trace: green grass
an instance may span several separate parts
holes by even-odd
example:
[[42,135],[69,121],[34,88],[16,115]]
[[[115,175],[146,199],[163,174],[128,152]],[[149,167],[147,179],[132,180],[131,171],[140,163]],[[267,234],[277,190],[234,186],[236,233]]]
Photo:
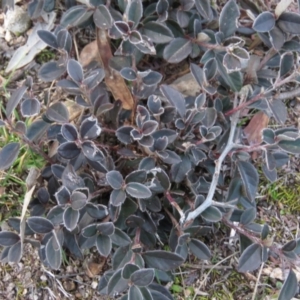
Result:
[[26,145],[22,145],[20,138],[16,135],[9,133],[7,129],[1,126],[0,131],[0,149],[9,143],[14,142],[20,142],[22,146],[18,157],[11,167],[7,170],[0,172],[1,191],[0,196],[0,222],[10,217],[15,216],[19,216],[21,207],[23,202],[26,191],[26,185],[25,181],[29,170],[33,167],[40,169],[45,165],[44,159],[39,155],[34,152]]

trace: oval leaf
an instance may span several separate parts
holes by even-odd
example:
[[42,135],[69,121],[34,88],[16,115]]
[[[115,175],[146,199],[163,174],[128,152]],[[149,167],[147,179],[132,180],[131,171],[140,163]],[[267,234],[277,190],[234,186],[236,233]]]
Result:
[[151,197],[152,194],[149,188],[142,184],[137,182],[131,182],[126,185],[126,191],[130,196],[141,199],[145,199]]
[[192,43],[190,40],[183,38],[179,37],[172,40],[165,48],[163,54],[164,59],[168,61],[170,63],[178,63],[185,59],[188,55],[189,56],[192,51]]
[[270,12],[264,12],[260,14],[259,14],[255,20],[253,24],[253,29],[258,32],[266,32],[270,31],[274,28],[275,24],[275,19],[274,15]]
[[259,267],[262,262],[262,247],[258,244],[252,244],[244,250],[239,260],[238,269],[239,272],[250,272],[255,270]]
[[14,162],[15,160],[18,156],[20,148],[20,144],[18,143],[11,143],[6,145],[1,149],[0,154],[0,170],[5,170],[9,168]]
[[27,223],[31,230],[35,232],[35,233],[42,234],[50,233],[54,228],[52,222],[42,217],[29,217],[27,221]]

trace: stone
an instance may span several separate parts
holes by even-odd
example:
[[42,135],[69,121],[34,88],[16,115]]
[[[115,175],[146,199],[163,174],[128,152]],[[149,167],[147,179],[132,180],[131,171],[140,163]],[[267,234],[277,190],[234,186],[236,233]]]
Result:
[[21,7],[16,5],[14,9],[15,10],[9,9],[8,9],[4,17],[4,28],[8,31],[14,33],[15,35],[19,35],[22,34],[28,30],[30,26],[31,22],[30,18],[28,15],[27,11],[25,10]]

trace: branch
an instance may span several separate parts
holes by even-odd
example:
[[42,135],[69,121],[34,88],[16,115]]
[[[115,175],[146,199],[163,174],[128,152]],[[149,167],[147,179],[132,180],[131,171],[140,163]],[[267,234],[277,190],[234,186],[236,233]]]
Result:
[[[218,182],[221,169],[224,160],[233,147],[235,145],[233,140],[234,138],[235,133],[237,124],[239,119],[240,111],[236,111],[232,116],[231,123],[231,125],[230,123],[231,128],[227,144],[224,150],[221,154],[219,158],[215,162],[215,170],[208,194],[206,200],[196,209],[188,214],[187,218],[184,221],[184,217],[181,217],[180,221],[182,225],[183,223],[187,224],[189,223],[197,217],[205,210],[209,207],[214,203],[213,199]],[[237,93],[234,100],[235,104],[234,106],[236,106],[237,98]],[[242,103],[243,99],[241,99]]]

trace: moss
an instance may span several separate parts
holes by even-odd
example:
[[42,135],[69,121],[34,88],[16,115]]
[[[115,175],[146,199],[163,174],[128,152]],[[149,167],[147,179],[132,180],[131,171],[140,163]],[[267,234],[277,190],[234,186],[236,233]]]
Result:
[[54,59],[55,59],[56,55],[51,50],[45,49],[41,51],[36,57],[36,61],[40,64],[42,64]]

